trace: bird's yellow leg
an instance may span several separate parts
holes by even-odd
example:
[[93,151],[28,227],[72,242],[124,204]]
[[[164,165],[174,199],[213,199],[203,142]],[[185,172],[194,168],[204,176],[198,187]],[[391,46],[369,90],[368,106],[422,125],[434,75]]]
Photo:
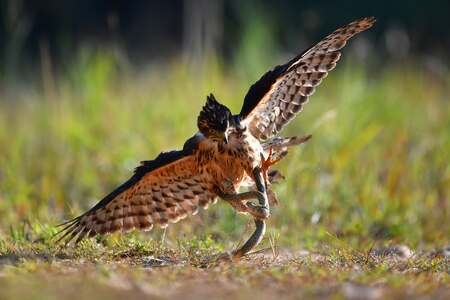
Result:
[[261,161],[261,168],[266,186],[269,182],[268,177],[269,168],[273,165],[277,163],[282,159],[285,157],[283,156],[278,156],[277,158],[273,159],[273,148],[271,147],[270,146],[269,151],[267,158],[264,157],[263,153],[260,153]]

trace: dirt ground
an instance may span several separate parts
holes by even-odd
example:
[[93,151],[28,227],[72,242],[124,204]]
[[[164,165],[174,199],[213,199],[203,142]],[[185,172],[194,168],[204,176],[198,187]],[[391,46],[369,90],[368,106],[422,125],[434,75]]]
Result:
[[401,245],[392,248],[376,249],[365,255],[348,253],[345,249],[340,253],[311,253],[307,251],[295,251],[287,249],[274,253],[269,250],[251,255],[239,261],[216,261],[214,257],[179,257],[175,253],[157,256],[123,252],[116,255],[114,260],[73,258],[68,256],[30,253],[21,255],[3,255],[0,259],[0,299],[142,299],[303,299],[308,298],[319,299],[323,298],[344,299],[388,299],[401,298],[450,299],[450,259],[442,252],[416,254]]

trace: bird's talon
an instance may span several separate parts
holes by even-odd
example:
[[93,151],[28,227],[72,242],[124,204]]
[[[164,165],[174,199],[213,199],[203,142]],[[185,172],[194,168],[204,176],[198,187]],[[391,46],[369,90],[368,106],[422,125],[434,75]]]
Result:
[[270,209],[266,206],[259,205],[249,202],[251,203],[247,203],[247,207],[248,207],[250,211],[249,211],[255,218],[264,220],[269,218],[270,216]]

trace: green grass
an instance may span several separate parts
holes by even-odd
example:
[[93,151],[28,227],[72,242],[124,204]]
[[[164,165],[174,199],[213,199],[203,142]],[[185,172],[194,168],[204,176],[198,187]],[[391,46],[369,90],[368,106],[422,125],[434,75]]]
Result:
[[[55,279],[63,285],[87,285],[86,295],[95,290],[105,297],[119,297],[126,289],[114,288],[118,293],[105,289],[124,276],[137,297],[149,288],[157,293],[172,280],[185,280],[192,274],[197,280],[206,274],[198,266],[202,258],[232,248],[250,234],[251,224],[247,218],[235,214],[227,204],[220,203],[200,214],[169,227],[167,231],[155,230],[148,234],[113,235],[99,242],[87,241],[76,248],[60,249],[53,244],[51,237],[56,231],[54,225],[87,209],[118,184],[127,179],[140,160],[151,159],[161,151],[180,148],[185,140],[196,131],[196,117],[208,93],[213,92],[219,100],[237,112],[247,89],[271,64],[251,59],[249,69],[211,59],[201,68],[192,68],[178,60],[162,65],[152,65],[138,72],[122,67],[109,53],[86,52],[66,67],[55,82],[50,77],[0,96],[0,280],[10,289],[2,289],[0,296],[11,297],[15,292],[25,298],[30,295],[19,288],[24,281],[30,289],[42,288],[42,298],[61,293],[50,282]],[[418,294],[438,291],[449,284],[449,259],[430,257],[429,252],[450,244],[450,164],[450,74],[438,80],[417,66],[401,65],[371,70],[345,60],[327,78],[298,118],[285,129],[283,135],[313,134],[312,140],[292,152],[278,167],[288,179],[275,187],[281,203],[273,210],[265,240],[260,248],[270,248],[269,252],[308,250],[308,255],[278,262],[273,256],[255,257],[255,263],[263,269],[255,273],[252,262],[245,262],[236,267],[225,266],[209,269],[210,280],[223,276],[225,281],[244,287],[243,298],[255,286],[279,288],[285,286],[289,292],[299,285],[304,287],[297,295],[316,295],[325,281],[328,285],[326,293],[339,297],[346,294],[348,282],[370,287],[389,286],[394,293],[412,285]],[[369,249],[392,244],[405,244],[419,254],[413,258],[394,262],[372,257]],[[175,257],[184,266],[166,269],[125,271],[124,265],[136,265],[149,255],[157,257]],[[184,285],[173,293],[182,293]],[[75,289],[67,295],[76,296]]]

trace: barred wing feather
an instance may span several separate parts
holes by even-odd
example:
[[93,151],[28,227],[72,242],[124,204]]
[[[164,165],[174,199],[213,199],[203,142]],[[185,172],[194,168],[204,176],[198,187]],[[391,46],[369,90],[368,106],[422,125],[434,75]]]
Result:
[[336,30],[315,45],[285,64],[276,67],[262,76],[260,80],[250,87],[241,110],[240,117],[254,136],[261,140],[265,140],[275,135],[302,110],[303,106],[314,92],[316,88],[335,66],[341,55],[339,50],[345,46],[347,41],[353,36],[371,27],[376,20],[372,17],[368,17],[350,23]]

